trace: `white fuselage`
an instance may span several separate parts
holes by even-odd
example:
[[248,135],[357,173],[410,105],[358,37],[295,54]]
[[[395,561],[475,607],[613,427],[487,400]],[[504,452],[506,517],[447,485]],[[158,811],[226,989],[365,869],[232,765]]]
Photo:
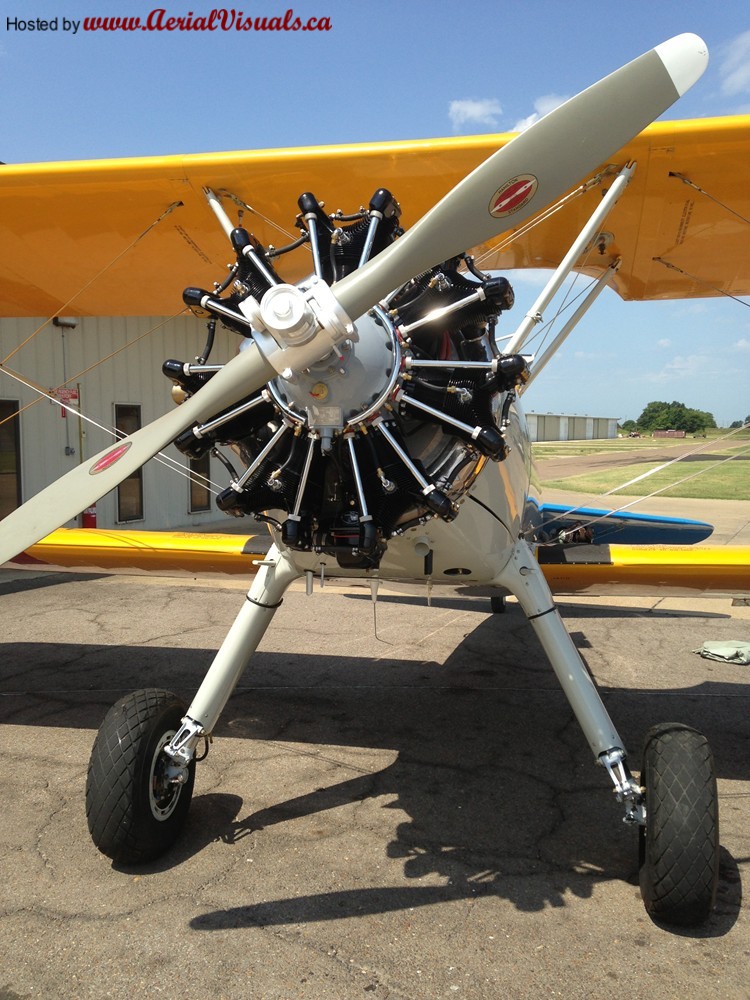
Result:
[[[390,539],[377,571],[338,566],[334,557],[313,552],[287,551],[300,572],[324,573],[325,577],[368,578],[412,583],[429,579],[434,584],[456,585],[460,583],[479,585],[489,583],[496,578],[510,557],[515,541],[521,535],[531,482],[531,447],[525,417],[517,403],[511,408],[510,421],[505,433],[510,448],[507,458],[501,462],[485,461],[471,488],[459,502],[460,509],[456,519],[448,523],[436,517],[423,524],[407,528],[402,534]],[[274,532],[275,543],[284,549],[279,534]]]

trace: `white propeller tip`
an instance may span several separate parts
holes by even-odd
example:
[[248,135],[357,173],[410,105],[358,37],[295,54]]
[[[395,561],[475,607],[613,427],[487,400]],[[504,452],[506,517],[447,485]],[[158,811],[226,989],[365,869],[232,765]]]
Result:
[[693,86],[702,75],[708,64],[708,47],[702,38],[695,34],[685,33],[674,37],[657,46],[655,50],[661,59],[671,78],[680,97]]

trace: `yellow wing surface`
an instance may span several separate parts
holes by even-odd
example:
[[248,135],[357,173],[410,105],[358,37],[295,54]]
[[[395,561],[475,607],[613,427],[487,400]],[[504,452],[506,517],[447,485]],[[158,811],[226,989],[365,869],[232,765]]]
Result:
[[[171,315],[181,308],[181,291],[187,284],[208,287],[221,278],[233,253],[202,193],[204,187],[230,194],[226,209],[265,245],[284,246],[299,235],[294,226],[297,196],[308,189],[324,202],[326,211],[355,211],[380,185],[390,188],[403,206],[403,225],[408,227],[471,170],[513,136],[507,135],[146,158],[1,166],[0,175],[0,316],[98,315]],[[625,300],[750,294],[750,194],[745,177],[750,155],[750,116],[654,123],[600,169],[602,180],[527,233],[507,233],[478,251],[483,269],[555,267],[607,186],[609,166],[638,163],[631,186],[606,222],[607,237],[579,265],[594,274],[619,256],[623,264],[612,285]],[[311,271],[309,251],[301,249],[283,259],[284,279],[294,281]]]
[[[717,594],[750,597],[750,546],[670,546],[597,545],[573,547],[574,558],[541,564],[550,587],[555,594],[610,595],[658,594],[662,596]],[[114,570],[145,570],[163,574],[178,572],[236,574],[247,575],[255,571],[257,560],[263,559],[269,541],[265,537],[230,534],[202,534],[178,532],[112,531],[97,529],[58,529],[28,550],[27,556],[46,564]]]

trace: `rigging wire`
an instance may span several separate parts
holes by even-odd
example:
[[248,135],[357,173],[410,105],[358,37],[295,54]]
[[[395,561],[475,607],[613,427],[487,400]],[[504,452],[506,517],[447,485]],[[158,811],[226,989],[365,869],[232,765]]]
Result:
[[[575,526],[580,530],[591,526],[611,516],[632,508],[662,493],[679,486],[721,466],[734,459],[750,452],[750,445],[719,461],[714,465],[699,470],[649,493],[643,496],[639,496],[629,502]],[[750,427],[750,421],[740,427],[731,429],[727,434],[660,465],[636,478],[618,486],[600,495],[607,496],[614,494],[636,482],[642,481],[657,472],[697,454],[709,447],[725,441],[739,432]],[[584,509],[584,504],[570,509],[546,522],[545,527],[564,520]],[[533,535],[539,526],[526,529],[524,537]]]
[[[726,291],[719,286],[689,272],[662,257],[656,256],[653,260],[691,280],[722,295],[735,301],[744,306],[750,307],[750,303],[741,298]],[[681,173],[674,171],[670,171],[669,176],[680,181],[720,207],[743,223],[750,225],[750,220]]]
[[724,290],[720,287],[687,271],[675,264],[659,256],[652,258],[654,262],[656,262],[690,279],[703,286],[711,289],[719,294],[735,301],[739,304],[750,308],[750,303],[742,298],[732,294]]
[[[157,331],[173,320],[189,311],[185,308],[171,316],[164,319],[119,348],[68,378],[54,388],[51,392],[55,392],[94,370],[100,365],[110,360]],[[42,395],[32,400],[16,411],[0,421],[0,426],[9,421],[17,418],[24,412],[41,401],[44,394],[40,388]],[[12,372],[7,369],[4,362],[0,362],[0,371]]]
[[0,366],[4,365],[10,360],[28,343],[52,322],[55,318],[60,316],[75,300],[128,253],[157,225],[175,209],[183,205],[182,201],[175,201],[168,206],[161,215],[151,223],[126,247],[121,251],[107,264],[94,275],[72,296],[23,341],[0,361]]
[[258,210],[247,203],[228,189],[222,188],[216,191],[216,195],[227,197],[243,210],[246,210],[257,217],[268,226],[274,229],[288,239],[296,241],[295,235],[284,228],[269,217],[265,216]]
[[[631,508],[642,502],[683,484],[692,480],[709,471],[709,466],[686,476],[674,483],[668,484],[642,497],[637,498],[631,502],[623,505],[608,513],[592,520],[579,527],[584,528],[596,523],[606,517]],[[713,471],[720,466],[740,456],[750,452],[750,446],[720,460],[716,465],[710,467],[710,471]]]
[[[84,414],[78,409],[57,399],[37,384],[3,365],[2,371],[11,378],[28,388],[39,393],[39,398],[45,398],[59,406],[66,411],[118,440],[129,436],[117,429],[109,427]],[[179,461],[160,451],[154,457],[156,461],[192,482],[203,486],[212,493],[216,494],[220,492],[218,485],[209,478],[192,470],[186,469]]]
[[746,224],[750,225],[750,221],[728,205],[682,174],[674,171],[670,171],[669,176],[679,180],[685,184],[698,192]]
[[[524,349],[534,348],[536,356],[532,367],[538,365],[542,357],[546,357],[546,350],[543,355],[542,352],[552,332],[553,326],[563,315],[574,307],[578,301],[586,296],[599,279],[593,278],[573,295],[574,290],[584,278],[582,271],[576,271],[572,280],[566,288],[562,300],[551,317],[541,323],[529,336],[523,345]],[[590,255],[596,245],[592,243],[580,265],[581,269],[586,266]]]
[[544,222],[566,206],[570,202],[580,197],[592,189],[600,185],[608,171],[604,171],[580,186],[544,209],[540,213],[506,236],[501,238],[481,254],[475,257],[476,264],[481,267],[484,260],[503,251],[514,242]]

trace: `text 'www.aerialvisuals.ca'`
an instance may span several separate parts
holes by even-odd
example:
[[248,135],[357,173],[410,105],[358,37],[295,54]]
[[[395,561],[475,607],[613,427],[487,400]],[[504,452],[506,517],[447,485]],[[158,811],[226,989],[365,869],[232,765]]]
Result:
[[230,32],[329,31],[332,27],[330,16],[311,16],[303,18],[289,8],[284,15],[251,15],[236,9],[212,9],[207,15],[196,15],[191,11],[184,15],[170,16],[163,7],[151,11],[145,16],[89,16],[79,19],[56,16],[52,18],[32,18],[6,17],[6,30],[17,32],[62,32],[76,35],[79,31],[94,32],[136,32],[140,31],[161,32],[187,31],[192,32]]

